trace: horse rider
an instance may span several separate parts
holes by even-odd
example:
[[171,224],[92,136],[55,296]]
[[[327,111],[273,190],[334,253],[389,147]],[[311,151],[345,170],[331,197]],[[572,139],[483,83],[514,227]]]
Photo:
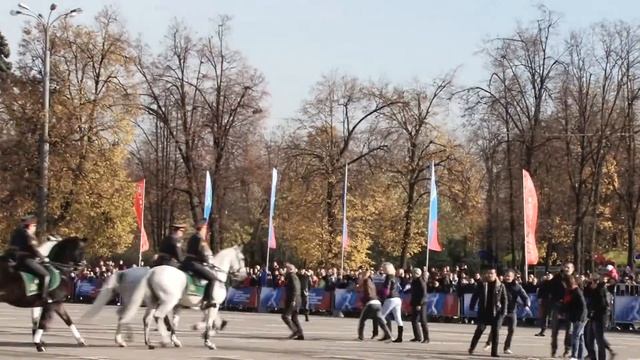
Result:
[[204,309],[214,306],[212,292],[213,294],[213,283],[216,279],[215,275],[208,267],[209,258],[212,254],[207,241],[207,220],[202,218],[196,225],[196,232],[188,239],[186,250],[186,255],[182,263],[182,270],[191,272],[197,277],[208,280],[205,290],[202,307]]
[[171,233],[162,240],[159,247],[159,252],[153,266],[167,265],[175,267],[179,267],[183,258],[182,253],[181,244],[186,225],[179,223],[175,223],[171,225]]
[[10,237],[9,246],[7,250],[7,255],[15,259],[17,264],[16,265],[17,270],[29,273],[35,276],[39,279],[39,286],[42,298],[45,303],[49,301],[48,292],[50,277],[49,273],[42,263],[47,263],[48,259],[39,252],[38,248],[39,244],[35,235],[37,227],[37,218],[31,214],[22,218],[20,226],[14,230]]

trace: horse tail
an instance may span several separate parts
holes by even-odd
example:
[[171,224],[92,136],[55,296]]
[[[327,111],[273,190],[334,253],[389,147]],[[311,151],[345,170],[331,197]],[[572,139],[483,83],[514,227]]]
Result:
[[102,309],[112,298],[115,292],[118,288],[120,284],[120,277],[121,273],[117,273],[110,276],[100,290],[98,297],[95,300],[88,310],[81,316],[81,321],[89,319],[95,317]]
[[124,303],[124,309],[120,319],[120,323],[128,323],[134,317],[137,312],[138,308],[142,305],[149,286],[148,280],[153,271],[149,271],[144,277],[141,282],[137,285],[128,303]]

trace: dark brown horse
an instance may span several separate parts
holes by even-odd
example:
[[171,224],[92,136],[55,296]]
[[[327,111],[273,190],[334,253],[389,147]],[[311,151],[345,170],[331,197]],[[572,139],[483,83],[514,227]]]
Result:
[[37,328],[33,334],[33,341],[39,353],[45,351],[45,347],[42,341],[42,336],[54,312],[69,326],[78,344],[82,346],[86,343],[79,333],[63,305],[64,300],[71,294],[73,281],[70,276],[71,272],[84,261],[84,249],[88,239],[76,237],[69,237],[55,244],[49,253],[50,265],[60,272],[60,280],[59,285],[49,291],[51,302],[45,303],[39,293],[33,294],[28,293],[21,273],[12,267],[8,258],[0,257],[0,302],[4,302],[16,307],[29,308],[42,308]]

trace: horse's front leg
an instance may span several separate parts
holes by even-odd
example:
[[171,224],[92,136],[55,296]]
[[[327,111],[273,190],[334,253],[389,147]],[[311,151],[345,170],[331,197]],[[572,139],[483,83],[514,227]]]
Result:
[[78,345],[83,346],[87,346],[85,341],[77,329],[68,313],[64,307],[62,303],[57,303],[52,305],[53,309],[56,313],[64,322],[70,329]]
[[40,307],[34,307],[36,308],[31,308],[31,312],[32,330],[32,336],[36,334],[35,333],[38,328],[39,321],[42,313],[42,308]]
[[38,352],[45,352],[46,350],[44,343],[42,341],[42,337],[46,329],[51,317],[51,307],[49,304],[45,304],[42,309],[40,317],[38,321],[38,326],[36,330],[33,335],[33,342],[35,345]]
[[214,322],[217,317],[218,313],[218,306],[214,307],[211,307],[206,310],[206,323],[205,330],[203,335],[204,339],[204,345],[211,350],[215,350],[216,348],[215,344],[211,340],[211,332]]

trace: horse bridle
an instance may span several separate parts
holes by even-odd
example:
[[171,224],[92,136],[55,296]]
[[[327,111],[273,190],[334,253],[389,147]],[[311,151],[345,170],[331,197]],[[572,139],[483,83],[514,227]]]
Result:
[[[239,273],[241,272],[241,268],[238,269],[234,271],[226,270],[215,264],[211,263],[210,266],[214,272],[220,272],[226,275],[227,275],[227,281],[231,275],[232,279],[234,277]],[[239,264],[241,263],[240,254],[241,256],[241,251],[237,248],[235,250],[237,263]],[[218,281],[222,281],[219,278]]]

